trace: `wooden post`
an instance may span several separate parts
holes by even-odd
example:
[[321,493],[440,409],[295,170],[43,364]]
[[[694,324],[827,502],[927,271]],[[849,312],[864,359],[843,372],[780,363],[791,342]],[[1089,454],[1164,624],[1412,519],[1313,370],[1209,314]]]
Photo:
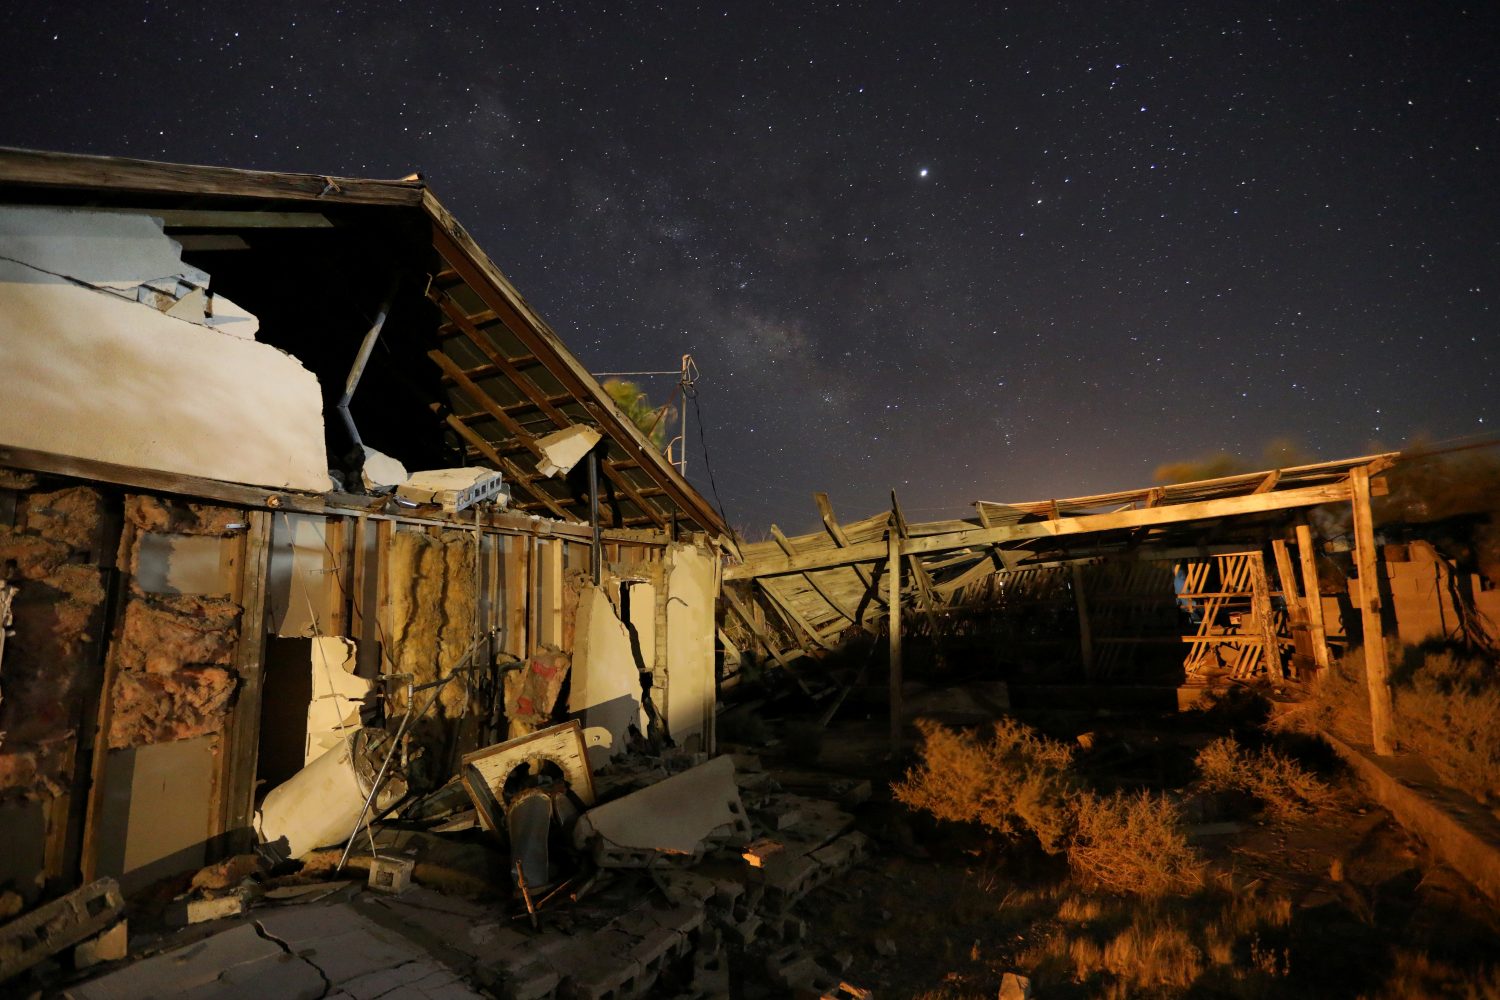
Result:
[[1309,649],[1306,604],[1298,593],[1297,576],[1293,567],[1287,542],[1282,539],[1273,539],[1272,545],[1279,585],[1285,605],[1290,629],[1294,642],[1294,666],[1297,653],[1304,649]]
[[1310,526],[1304,522],[1296,526],[1296,537],[1306,603],[1306,614],[1316,665],[1320,676],[1328,668],[1330,661],[1320,587]]
[[1080,639],[1080,651],[1085,678],[1091,680],[1095,678],[1095,667],[1093,646],[1082,567],[1079,563],[1075,562],[1070,565],[1072,587],[1078,620]]
[[888,560],[887,571],[888,593],[888,622],[890,740],[892,756],[900,754],[901,747],[902,721],[901,600],[901,541],[893,519],[888,531]]
[[1360,586],[1360,600],[1364,638],[1363,645],[1372,724],[1372,744],[1376,755],[1389,756],[1395,752],[1395,734],[1392,699],[1388,677],[1388,667],[1383,625],[1376,550],[1370,501],[1369,467],[1361,466],[1350,470],[1350,479],[1356,564]]
[[1282,681],[1284,674],[1274,613],[1270,597],[1268,580],[1263,553],[1258,551],[1249,555],[1252,589],[1252,608],[1262,643],[1262,653],[1269,678]]

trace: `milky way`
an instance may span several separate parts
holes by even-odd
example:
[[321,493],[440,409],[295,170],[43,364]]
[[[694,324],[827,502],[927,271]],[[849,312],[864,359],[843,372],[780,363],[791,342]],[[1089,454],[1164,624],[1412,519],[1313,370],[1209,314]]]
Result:
[[[1291,438],[1314,457],[1339,457],[1425,433],[1441,440],[1493,429],[1500,301],[1500,39],[1495,6],[1322,4],[738,4],[711,6],[244,3],[209,14],[180,4],[37,4],[9,12],[0,47],[0,144],[280,170],[395,178],[417,169],[588,366],[597,371],[675,368],[682,353],[693,353],[708,454],[730,521],[759,536],[769,522],[809,531],[819,488],[850,518],[884,508],[894,487],[912,520],[962,515],[972,499],[1033,499],[1147,485],[1157,463],[1223,450],[1253,459],[1272,438]],[[689,476],[708,492],[704,460],[690,424]],[[670,378],[646,382],[658,400],[672,392]]]

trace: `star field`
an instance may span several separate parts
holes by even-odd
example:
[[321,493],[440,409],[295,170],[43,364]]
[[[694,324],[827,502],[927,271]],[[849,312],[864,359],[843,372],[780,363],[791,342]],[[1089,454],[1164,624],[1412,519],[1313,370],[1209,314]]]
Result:
[[[546,4],[310,4],[271,1],[212,12],[162,3],[39,5],[10,13],[0,49],[0,144],[280,170],[396,178],[416,169],[593,371],[675,368],[682,353],[695,355],[708,452],[730,521],[757,535],[774,519],[791,532],[813,527],[812,490],[827,490],[847,518],[883,509],[894,487],[913,520],[962,515],[972,499],[1036,499],[1147,485],[1156,464],[1225,449],[1252,459],[1270,439],[1288,436],[1319,458],[1343,457],[1424,432],[1439,439],[1488,431],[1500,420],[1493,377],[1500,348],[1500,17],[1491,5],[1219,4]],[[709,492],[696,430],[690,426],[689,478]],[[673,388],[665,379],[646,383],[657,401]]]

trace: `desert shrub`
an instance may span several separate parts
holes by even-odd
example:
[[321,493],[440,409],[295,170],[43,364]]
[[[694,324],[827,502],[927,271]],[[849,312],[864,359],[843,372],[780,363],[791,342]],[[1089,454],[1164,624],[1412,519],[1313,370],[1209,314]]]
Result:
[[[1402,747],[1423,757],[1445,782],[1485,802],[1500,801],[1500,672],[1492,659],[1451,650],[1416,651],[1411,655],[1392,688],[1397,737]],[[1322,730],[1348,742],[1369,743],[1370,719],[1363,650],[1354,650],[1329,669],[1305,707],[1290,721],[1301,728]]]
[[1191,890],[1203,883],[1203,863],[1188,844],[1176,805],[1166,797],[1143,792],[1132,796],[1117,792],[1107,798],[1085,791],[1073,796],[1074,828],[1067,850],[1070,867],[1088,883],[1113,892],[1151,896]]
[[1030,833],[1049,854],[1065,853],[1075,874],[1088,883],[1113,892],[1152,895],[1190,889],[1201,883],[1203,866],[1186,841],[1175,804],[1161,795],[1101,796],[1080,787],[1071,770],[1071,749],[1009,719],[997,723],[987,736],[949,729],[928,721],[918,722],[923,735],[919,764],[892,788],[896,800],[943,820],[978,823],[1007,837]]
[[988,736],[947,728],[926,719],[916,722],[922,734],[921,763],[892,787],[896,799],[911,808],[925,811],[942,820],[977,823],[1009,837],[1030,829],[1050,854],[1060,851],[1067,826],[1067,800],[1073,782],[1069,773],[1072,749],[1008,718],[995,723]]
[[1202,785],[1210,791],[1229,791],[1245,793],[1257,799],[1273,817],[1287,818],[1308,812],[1327,801],[1331,793],[1327,785],[1293,761],[1266,747],[1251,753],[1231,738],[1220,738],[1201,750],[1196,758]]

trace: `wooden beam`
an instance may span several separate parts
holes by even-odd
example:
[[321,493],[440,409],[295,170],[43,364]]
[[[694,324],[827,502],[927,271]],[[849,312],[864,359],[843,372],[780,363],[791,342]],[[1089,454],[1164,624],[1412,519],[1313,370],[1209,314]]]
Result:
[[512,462],[498,453],[487,440],[449,413],[445,419],[447,424],[506,475],[533,495],[539,502],[560,519],[571,521],[580,519],[564,508],[542,488],[532,486],[532,478]]
[[622,415],[605,391],[524,299],[438,200],[429,196],[422,201],[432,224],[433,247],[521,343],[536,356],[546,370],[571,392],[601,429],[660,486],[665,489],[686,516],[712,533],[729,534],[730,529],[704,497],[661,456],[640,429]]
[[[903,553],[922,554],[1042,538],[1080,535],[1152,525],[1163,525],[1297,508],[1348,501],[1350,494],[1347,481],[1303,488],[1140,509],[1003,526],[956,531],[911,538],[900,545]],[[769,556],[758,559],[753,566],[748,564],[726,569],[725,580],[783,574],[847,564],[875,562],[881,558],[886,544],[872,541],[826,552],[804,554],[795,558]]]
[[744,604],[736,593],[728,588],[724,588],[722,593],[728,605],[778,664],[785,668],[790,666],[789,662],[766,631],[758,623],[753,613]]
[[1363,645],[1372,728],[1372,744],[1376,755],[1387,756],[1394,754],[1396,741],[1392,697],[1389,681],[1380,592],[1378,562],[1370,501],[1370,472],[1367,466],[1351,470],[1350,479],[1356,564],[1360,585],[1360,600],[1364,639]]
[[1315,661],[1320,675],[1330,665],[1330,655],[1327,641],[1325,621],[1314,547],[1310,526],[1304,522],[1296,525],[1296,538],[1306,600],[1305,608]]
[[[449,319],[477,349],[481,351],[506,378],[559,428],[569,427],[577,423],[552,404],[549,398],[531,378],[519,370],[472,322],[460,306],[449,295],[433,289],[428,295]],[[439,364],[446,375],[460,385],[467,383],[466,393],[529,447],[532,436],[494,400],[472,383],[459,365],[441,351],[435,351],[430,356],[445,358]],[[600,464],[607,477],[659,527],[664,527],[667,521],[657,508],[642,497],[624,474],[607,462]]]
[[888,590],[888,621],[890,740],[892,756],[900,754],[903,724],[902,671],[901,568],[901,543],[893,518],[887,540],[888,554],[886,567]]
[[[946,667],[946,661],[942,650],[940,628],[937,613],[937,603],[933,593],[932,582],[918,556],[913,553],[904,556],[910,569],[918,599],[928,623],[936,661],[940,665]],[[892,506],[891,513],[891,523],[900,542],[909,537],[909,530],[894,489],[890,493]]]
[[1254,494],[1263,494],[1273,491],[1277,486],[1281,477],[1281,470],[1272,470],[1265,477],[1255,488],[1252,492]]
[[239,635],[234,654],[234,665],[239,681],[233,709],[226,722],[221,745],[223,763],[222,830],[228,837],[228,853],[249,851],[256,840],[252,825],[260,734],[266,628],[265,615],[268,601],[269,567],[273,515],[268,511],[249,511],[240,588],[241,612]]
[[1258,550],[1248,555],[1252,589],[1252,610],[1262,643],[1262,651],[1268,675],[1272,680],[1279,681],[1284,679],[1284,671],[1273,607],[1271,602],[1269,582],[1263,553]]
[[[816,492],[813,499],[819,510],[821,520],[827,532],[839,549],[852,548],[851,543],[833,512],[828,495],[822,492]],[[854,565],[853,570],[867,588],[867,596],[873,586],[873,577],[862,566]],[[871,556],[870,561],[879,560],[880,554],[878,550]],[[828,565],[843,565],[848,560],[838,560]],[[870,547],[884,548],[883,543],[870,543]],[[861,603],[861,610],[869,603],[867,599]],[[874,593],[875,601],[880,602],[880,594]],[[726,573],[726,579],[732,578]]]
[[805,616],[792,605],[791,601],[761,581],[755,582],[789,622],[816,643],[826,649],[832,649],[834,644],[830,639],[819,632]]

